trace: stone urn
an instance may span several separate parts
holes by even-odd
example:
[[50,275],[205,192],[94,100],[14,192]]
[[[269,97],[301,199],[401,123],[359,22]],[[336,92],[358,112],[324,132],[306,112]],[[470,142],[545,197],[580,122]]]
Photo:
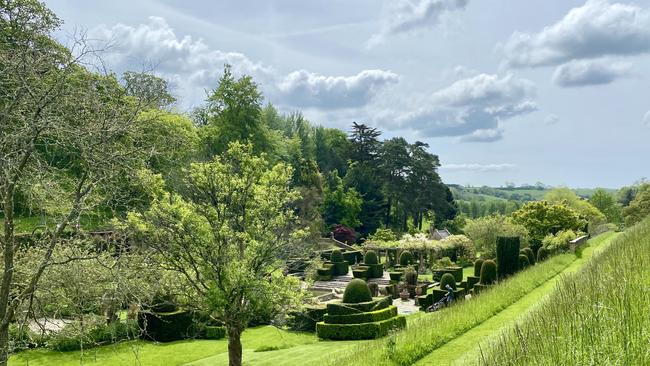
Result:
[[409,290],[403,289],[402,290],[399,295],[400,295],[400,299],[403,301],[405,301],[409,300],[410,296],[410,295],[408,291]]
[[416,296],[421,296],[423,292],[423,290],[422,286],[418,286],[415,288],[415,292]]

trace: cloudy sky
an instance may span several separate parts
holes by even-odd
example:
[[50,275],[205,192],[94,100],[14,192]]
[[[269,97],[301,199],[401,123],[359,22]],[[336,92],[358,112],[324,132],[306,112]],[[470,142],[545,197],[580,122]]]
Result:
[[66,22],[59,36],[63,40],[76,31],[85,31],[90,38],[111,44],[110,52],[104,56],[107,67],[117,72],[154,68],[156,74],[170,80],[181,111],[202,104],[206,91],[214,88],[226,62],[238,73],[253,75],[267,99],[284,112],[300,110],[314,123],[347,129],[353,120],[379,127],[386,137],[400,136],[429,143],[442,162],[441,174],[446,182],[472,185],[539,182],[576,187],[619,187],[650,175],[650,1],[496,0],[270,0],[206,1],[140,0],[82,1],[46,0],[47,4]]

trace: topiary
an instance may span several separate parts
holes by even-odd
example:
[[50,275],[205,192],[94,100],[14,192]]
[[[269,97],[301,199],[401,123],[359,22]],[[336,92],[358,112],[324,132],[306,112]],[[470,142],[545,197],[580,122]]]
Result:
[[498,274],[500,278],[504,278],[515,273],[519,268],[518,258],[520,249],[520,237],[504,237],[498,236],[496,240],[497,248],[496,247]]
[[483,259],[477,259],[474,263],[474,277],[480,277],[481,268],[484,261]]
[[520,252],[521,254],[525,254],[528,258],[530,265],[534,265],[536,261],[535,260],[535,255],[533,251],[530,247],[525,247],[527,248],[523,248]]
[[529,266],[530,264],[529,260],[527,255],[523,254],[520,254],[518,259],[519,261],[519,269],[522,270]]
[[409,267],[405,269],[404,274],[404,279],[407,284],[412,285],[417,285],[418,275],[416,271],[413,268]]
[[446,286],[448,285],[454,290],[456,290],[456,283],[455,278],[452,274],[448,273],[446,273],[441,277],[440,284],[440,289],[446,290]]
[[549,255],[549,254],[548,250],[544,247],[540,247],[537,252],[537,262],[541,262],[547,259]]
[[372,296],[369,288],[367,284],[364,280],[360,279],[353,279],[346,287],[343,296],[342,303],[359,303],[372,301]]
[[373,250],[368,250],[365,254],[364,259],[364,263],[367,264],[378,264],[378,258],[376,252]]
[[497,276],[497,266],[494,260],[485,260],[482,265],[480,275],[480,284],[489,285],[495,283]]
[[330,260],[334,263],[338,263],[343,262],[343,257],[341,251],[338,249],[336,249],[332,251]]
[[409,251],[403,251],[400,255],[399,262],[401,266],[407,266],[413,264],[414,260],[414,258],[411,252]]

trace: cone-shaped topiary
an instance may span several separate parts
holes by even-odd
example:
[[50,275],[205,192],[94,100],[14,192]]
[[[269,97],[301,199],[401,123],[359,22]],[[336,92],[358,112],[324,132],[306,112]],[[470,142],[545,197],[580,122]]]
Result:
[[530,264],[529,260],[527,255],[523,254],[520,254],[518,259],[519,261],[519,269],[522,270],[529,266]]
[[417,285],[418,275],[416,271],[413,268],[409,267],[404,271],[404,279],[407,284],[412,285]]
[[376,252],[373,250],[368,250],[365,254],[364,259],[364,263],[367,264],[378,264],[378,260]]
[[411,252],[409,251],[403,251],[400,255],[399,262],[401,266],[407,266],[413,264],[414,260],[414,258]]
[[485,260],[482,265],[480,276],[480,284],[487,285],[493,284],[496,280],[497,276],[497,267],[496,263],[492,260]]
[[446,290],[446,285],[448,285],[454,290],[456,290],[456,284],[455,277],[450,273],[446,273],[441,277],[440,284],[440,289]]
[[547,259],[549,255],[549,254],[548,250],[544,247],[540,247],[537,252],[537,262],[541,262]]
[[483,259],[477,259],[474,263],[474,277],[480,277],[481,268],[484,261]]
[[346,287],[343,296],[342,303],[358,303],[372,301],[372,298],[370,290],[367,284],[364,280],[360,279],[353,279]]
[[533,251],[530,247],[526,247],[521,250],[520,253],[525,255],[528,257],[529,263],[530,265],[534,265],[536,261],[535,260],[535,255]]
[[332,251],[330,260],[334,263],[339,263],[343,261],[343,257],[341,251],[338,249],[336,249]]

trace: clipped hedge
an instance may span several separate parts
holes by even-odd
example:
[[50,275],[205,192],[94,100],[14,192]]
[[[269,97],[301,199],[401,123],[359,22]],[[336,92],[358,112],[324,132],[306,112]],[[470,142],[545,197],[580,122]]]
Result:
[[477,259],[474,263],[474,277],[480,277],[480,273],[482,265],[484,261],[483,259]]
[[[437,289],[433,289],[431,292],[432,297],[432,301],[430,305],[440,300],[447,294],[447,290]],[[457,289],[453,291],[454,295],[454,300],[459,300],[464,299],[465,291],[461,288],[462,289]]]
[[374,265],[379,263],[377,253],[373,250],[369,250],[365,253],[364,260],[364,264],[367,265]]
[[163,313],[141,312],[138,318],[138,325],[143,331],[142,337],[151,340],[159,342],[168,342],[188,338],[193,336],[194,330],[193,313],[189,311],[181,310],[169,313]]
[[389,296],[378,298],[371,301],[354,304],[346,303],[327,303],[327,314],[332,315],[345,315],[366,312],[374,311],[386,308],[392,305],[392,298]]
[[522,270],[526,268],[530,265],[528,257],[524,254],[520,254],[519,257],[519,269]]
[[359,279],[353,279],[346,287],[343,296],[342,302],[346,304],[352,304],[363,303],[367,302],[372,301],[372,295],[367,283],[363,280]]
[[226,330],[224,326],[206,326],[205,329],[205,339],[222,339],[226,337]]
[[435,270],[433,275],[433,279],[437,281],[440,281],[443,275],[448,273],[449,274],[453,275],[454,279],[455,277],[456,282],[461,282],[463,279],[463,268],[461,267],[446,267],[444,268]]
[[316,329],[319,337],[323,339],[340,340],[349,340],[372,339],[383,337],[387,335],[392,330],[406,328],[406,318],[403,316],[398,316],[386,320],[368,323],[356,324],[329,324],[322,322],[317,323]]
[[541,262],[549,258],[549,253],[548,249],[544,247],[540,247],[537,252],[537,262]]
[[514,274],[519,269],[519,265],[520,237],[504,237],[498,236],[496,242],[497,246],[496,250],[497,256],[497,273],[500,278],[504,278]]
[[398,315],[397,306],[390,305],[389,307],[375,311],[351,314],[343,315],[334,315],[326,314],[323,319],[324,322],[328,324],[355,324],[382,321],[394,317]]
[[348,274],[349,270],[349,264],[346,260],[341,262],[334,262],[333,265],[333,274],[338,276],[342,276]]
[[333,250],[330,257],[330,261],[334,263],[341,262],[344,260],[342,254],[341,250],[337,249]]
[[441,278],[440,283],[440,289],[445,290],[446,290],[446,286],[448,285],[454,290],[456,290],[456,280],[453,275],[449,273],[445,273]]
[[389,276],[391,281],[393,281],[397,282],[401,281],[401,278],[403,274],[403,272],[389,272]]
[[524,254],[528,257],[529,263],[530,265],[534,265],[536,262],[536,260],[535,255],[533,251],[530,247],[526,247],[521,250],[520,253]]
[[475,284],[479,283],[480,281],[480,276],[468,276],[467,281],[466,290],[469,290],[473,288]]
[[364,266],[360,266],[358,267],[352,271],[353,273],[353,277],[356,278],[363,279],[368,278],[369,267]]
[[351,264],[359,263],[361,262],[363,258],[363,254],[359,251],[347,251],[342,253],[343,259],[343,260],[348,262],[351,266]]
[[379,278],[383,277],[383,264],[379,263],[380,264],[367,264],[366,262],[365,266],[369,267],[368,272],[368,278]]
[[490,285],[496,282],[497,278],[497,264],[491,260],[487,260],[483,262],[481,270],[481,274],[479,283],[483,285]]

